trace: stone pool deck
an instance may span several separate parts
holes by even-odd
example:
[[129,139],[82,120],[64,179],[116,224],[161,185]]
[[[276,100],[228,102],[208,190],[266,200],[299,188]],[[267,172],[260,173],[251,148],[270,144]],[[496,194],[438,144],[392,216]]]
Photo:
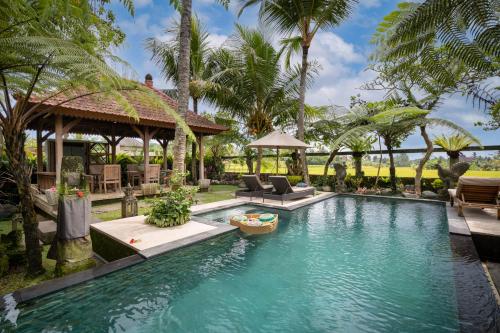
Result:
[[193,214],[200,214],[214,210],[223,209],[245,204],[249,204],[259,206],[284,210],[293,210],[337,195],[336,193],[330,192],[316,192],[315,196],[309,196],[304,198],[286,201],[282,204],[282,202],[278,200],[273,200],[267,199],[263,202],[262,198],[255,198],[251,199],[247,197],[238,197],[238,198],[220,201],[204,204],[192,206],[191,210]]
[[230,225],[207,221],[197,222],[195,216],[188,223],[178,226],[166,228],[161,228],[145,223],[146,217],[143,215],[139,216],[104,222],[91,224],[91,228],[94,232],[98,232],[120,244],[129,248],[139,255],[145,258],[150,258],[163,253],[208,239],[234,230],[237,228]]
[[335,195],[334,193],[319,192],[317,195],[281,203],[281,201],[271,200],[266,200],[263,204],[262,199],[237,198],[205,204],[193,206],[191,210],[193,215],[191,221],[183,225],[167,228],[159,228],[153,225],[150,225],[145,222],[146,216],[139,216],[91,224],[91,229],[124,246],[130,249],[135,253],[145,258],[150,258],[163,253],[182,247],[190,245],[238,229],[230,225],[207,220],[202,218],[198,218],[195,214],[200,214],[205,212],[248,204],[285,210],[291,210],[329,198]]

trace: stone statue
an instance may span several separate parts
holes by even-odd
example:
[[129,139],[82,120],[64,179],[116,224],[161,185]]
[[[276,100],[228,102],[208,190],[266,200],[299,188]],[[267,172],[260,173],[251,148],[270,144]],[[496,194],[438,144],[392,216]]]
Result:
[[345,164],[336,163],[333,165],[335,170],[336,175],[337,187],[335,191],[340,192],[345,190],[345,179],[347,175],[346,168]]
[[286,164],[289,176],[290,175],[302,175],[302,170],[298,152],[297,153],[296,151],[291,153],[291,158],[290,158],[286,160]]
[[464,174],[470,168],[470,164],[466,162],[459,162],[452,165],[450,169],[445,169],[439,164],[437,164],[438,175],[445,185],[446,189],[453,188],[458,181],[458,178]]

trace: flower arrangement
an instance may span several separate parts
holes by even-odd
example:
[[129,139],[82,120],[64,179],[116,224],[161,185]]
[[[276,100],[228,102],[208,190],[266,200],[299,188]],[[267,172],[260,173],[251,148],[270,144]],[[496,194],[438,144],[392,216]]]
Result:
[[155,225],[159,227],[168,227],[185,224],[189,221],[191,212],[190,209],[194,202],[194,194],[198,191],[198,187],[188,187],[182,186],[178,188],[164,193],[162,197],[148,200],[152,204],[146,220],[147,223]]
[[59,190],[58,191],[59,195],[64,196],[62,197],[74,196],[78,198],[86,198],[89,193],[88,187],[86,186],[86,182],[82,182],[81,186],[79,187],[71,187],[66,184],[68,183],[64,183],[59,186]]
[[45,190],[45,194],[47,201],[49,205],[57,205],[59,195],[55,186],[53,186],[49,189]]

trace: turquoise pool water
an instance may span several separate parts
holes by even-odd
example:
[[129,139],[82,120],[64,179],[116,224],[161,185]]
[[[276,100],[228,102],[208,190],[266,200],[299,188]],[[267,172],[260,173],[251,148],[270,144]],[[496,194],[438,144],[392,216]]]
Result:
[[[445,208],[440,205],[417,202],[346,197],[337,197],[290,212],[281,212],[278,232],[262,236],[245,236],[235,233],[170,253],[103,277],[21,305],[16,323],[18,332],[300,332],[349,332],[356,331],[425,332],[458,331],[458,322],[451,252],[448,238]],[[204,215],[213,218],[234,213],[242,207]],[[7,332],[14,330],[12,324],[3,321],[0,325]]]

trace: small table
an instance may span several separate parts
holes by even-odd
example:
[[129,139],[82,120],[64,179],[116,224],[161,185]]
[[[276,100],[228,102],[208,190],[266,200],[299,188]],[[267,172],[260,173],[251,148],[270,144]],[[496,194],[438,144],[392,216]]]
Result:
[[127,171],[127,180],[134,188],[135,184],[135,180],[137,179],[138,181],[138,185],[140,185],[142,177],[142,172],[141,172],[137,170],[131,170]]

